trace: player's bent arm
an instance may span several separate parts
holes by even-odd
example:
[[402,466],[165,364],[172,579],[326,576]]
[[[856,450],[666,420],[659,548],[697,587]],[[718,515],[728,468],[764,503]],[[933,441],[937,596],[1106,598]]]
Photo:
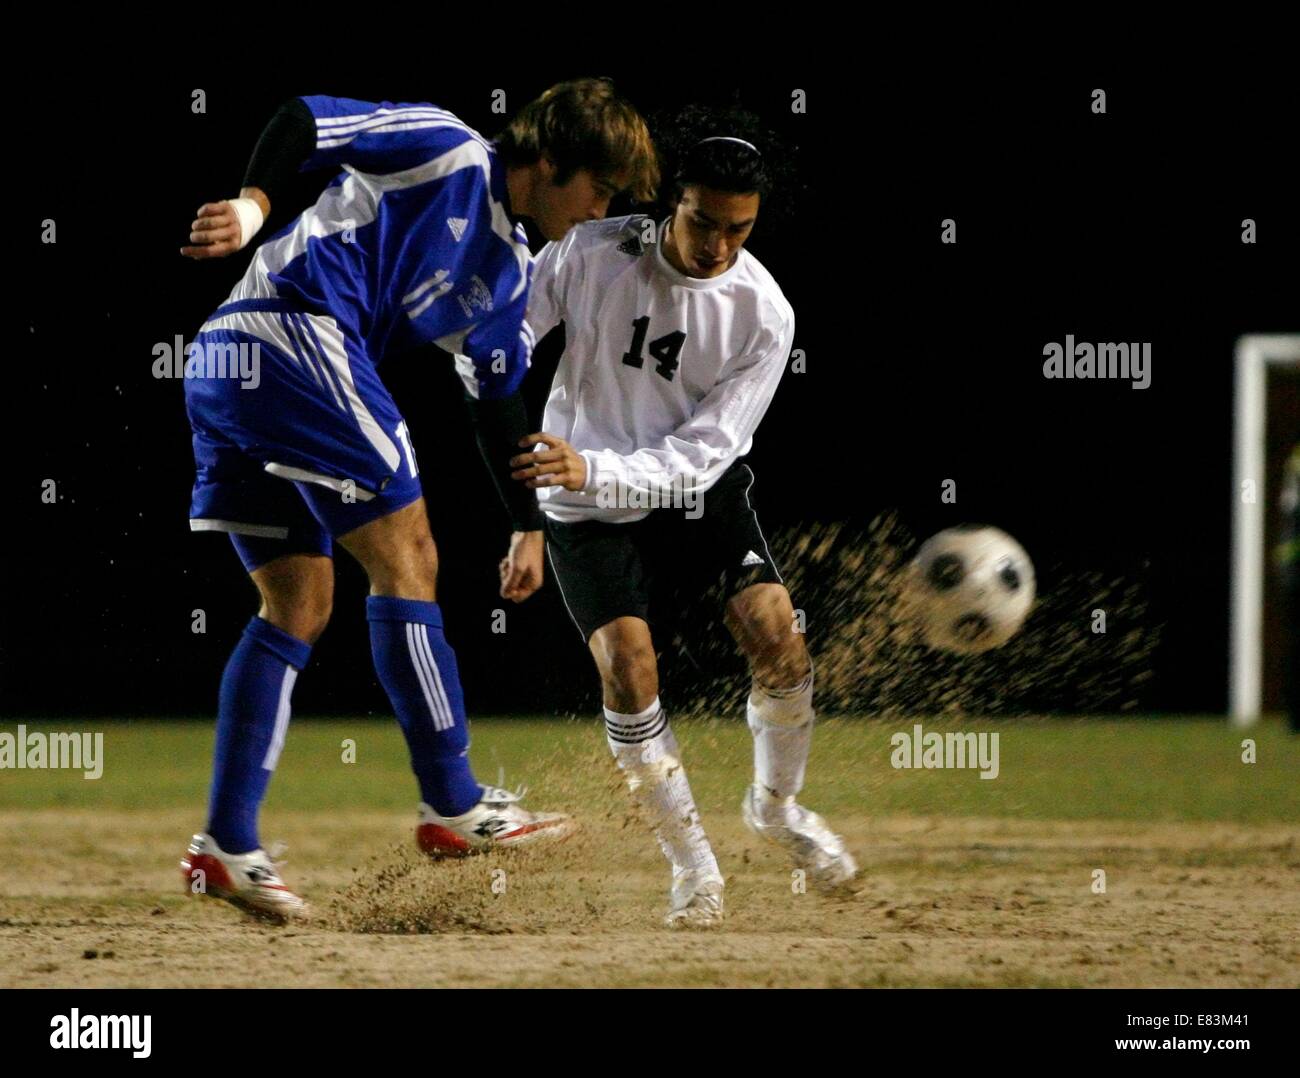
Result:
[[316,148],[316,124],[312,113],[302,99],[294,98],[282,105],[263,131],[250,159],[238,199],[203,205],[191,225],[190,245],[181,249],[182,255],[197,259],[224,257],[241,249],[251,241],[270,214],[272,194],[278,195]]
[[511,521],[513,532],[540,532],[543,522],[535,492],[511,480],[511,459],[517,451],[517,444],[528,432],[528,420],[522,394],[516,391],[505,398],[482,400],[467,394],[466,399],[478,447]]
[[456,369],[466,389],[466,401],[479,449],[516,532],[541,531],[542,517],[535,493],[516,484],[510,479],[510,458],[515,454],[518,441],[531,429],[520,388],[532,356],[532,334],[523,319],[528,296],[523,292],[510,304],[470,329],[461,346],[463,351],[455,356]]
[[245,172],[244,186],[256,187],[275,195],[279,194],[308,160],[316,149],[316,122],[304,99],[292,98],[284,103],[273,116],[259,138]]
[[543,521],[535,492],[510,481],[510,460],[515,444],[527,429],[527,415],[521,392],[517,390],[508,396],[483,400],[467,392],[466,399],[478,447],[509,516],[512,528],[510,547],[500,565],[501,597],[521,603],[542,585],[544,543],[542,531]]

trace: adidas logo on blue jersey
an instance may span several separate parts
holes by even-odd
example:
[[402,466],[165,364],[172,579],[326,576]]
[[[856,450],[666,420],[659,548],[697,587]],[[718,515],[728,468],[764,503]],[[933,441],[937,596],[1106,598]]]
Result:
[[468,219],[461,217],[449,217],[446,222],[456,242],[459,243],[468,224]]

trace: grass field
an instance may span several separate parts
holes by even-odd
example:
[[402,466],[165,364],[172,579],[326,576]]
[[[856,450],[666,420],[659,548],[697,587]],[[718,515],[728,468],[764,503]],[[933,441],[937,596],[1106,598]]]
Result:
[[[103,731],[105,771],[97,781],[68,771],[0,770],[0,986],[996,985],[1011,986],[1300,985],[1300,741],[1273,722],[1252,730],[1258,762],[1242,763],[1242,734],[1213,719],[1120,720],[922,720],[926,732],[968,729],[999,733],[1000,775],[983,781],[974,770],[904,770],[891,767],[891,734],[911,731],[912,721],[832,719],[819,723],[804,802],[824,814],[849,842],[864,870],[857,895],[832,899],[795,891],[788,862],[742,829],[738,806],[750,769],[750,738],[742,721],[675,724],[697,801],[728,881],[728,923],[709,932],[674,932],[661,925],[669,874],[652,838],[633,814],[595,720],[475,720],[471,756],[481,781],[529,784],[531,807],[571,811],[581,830],[565,843],[440,864],[421,859],[412,842],[415,790],[395,723],[295,719],[262,818],[263,840],[287,842],[286,879],[314,904],[313,921],[281,929],[252,922],[226,904],[184,895],[177,863],[190,833],[202,827],[212,743],[210,723],[27,723],[29,729]],[[344,762],[346,738],[355,741],[355,762]]]

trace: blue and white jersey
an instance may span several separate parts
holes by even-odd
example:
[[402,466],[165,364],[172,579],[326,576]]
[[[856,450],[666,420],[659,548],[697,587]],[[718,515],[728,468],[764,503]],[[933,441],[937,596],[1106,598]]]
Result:
[[316,120],[316,150],[302,168],[339,167],[342,171],[311,208],[262,245],[227,302],[282,301],[297,309],[329,315],[356,334],[374,364],[389,351],[432,342],[457,356],[457,367],[470,391],[484,400],[505,397],[517,389],[529,364],[535,339],[525,320],[532,262],[523,228],[508,218],[505,170],[491,144],[451,113],[430,105],[378,104],[325,96],[302,97]]

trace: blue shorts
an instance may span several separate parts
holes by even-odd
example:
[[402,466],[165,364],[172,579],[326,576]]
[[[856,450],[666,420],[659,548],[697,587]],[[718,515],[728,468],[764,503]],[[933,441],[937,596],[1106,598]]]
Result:
[[191,530],[229,532],[246,570],[288,553],[332,554],[332,540],[419,499],[422,490],[406,424],[357,336],[330,316],[303,312],[281,299],[242,300],[219,308],[199,332],[187,353],[184,384],[197,471],[189,515]]

